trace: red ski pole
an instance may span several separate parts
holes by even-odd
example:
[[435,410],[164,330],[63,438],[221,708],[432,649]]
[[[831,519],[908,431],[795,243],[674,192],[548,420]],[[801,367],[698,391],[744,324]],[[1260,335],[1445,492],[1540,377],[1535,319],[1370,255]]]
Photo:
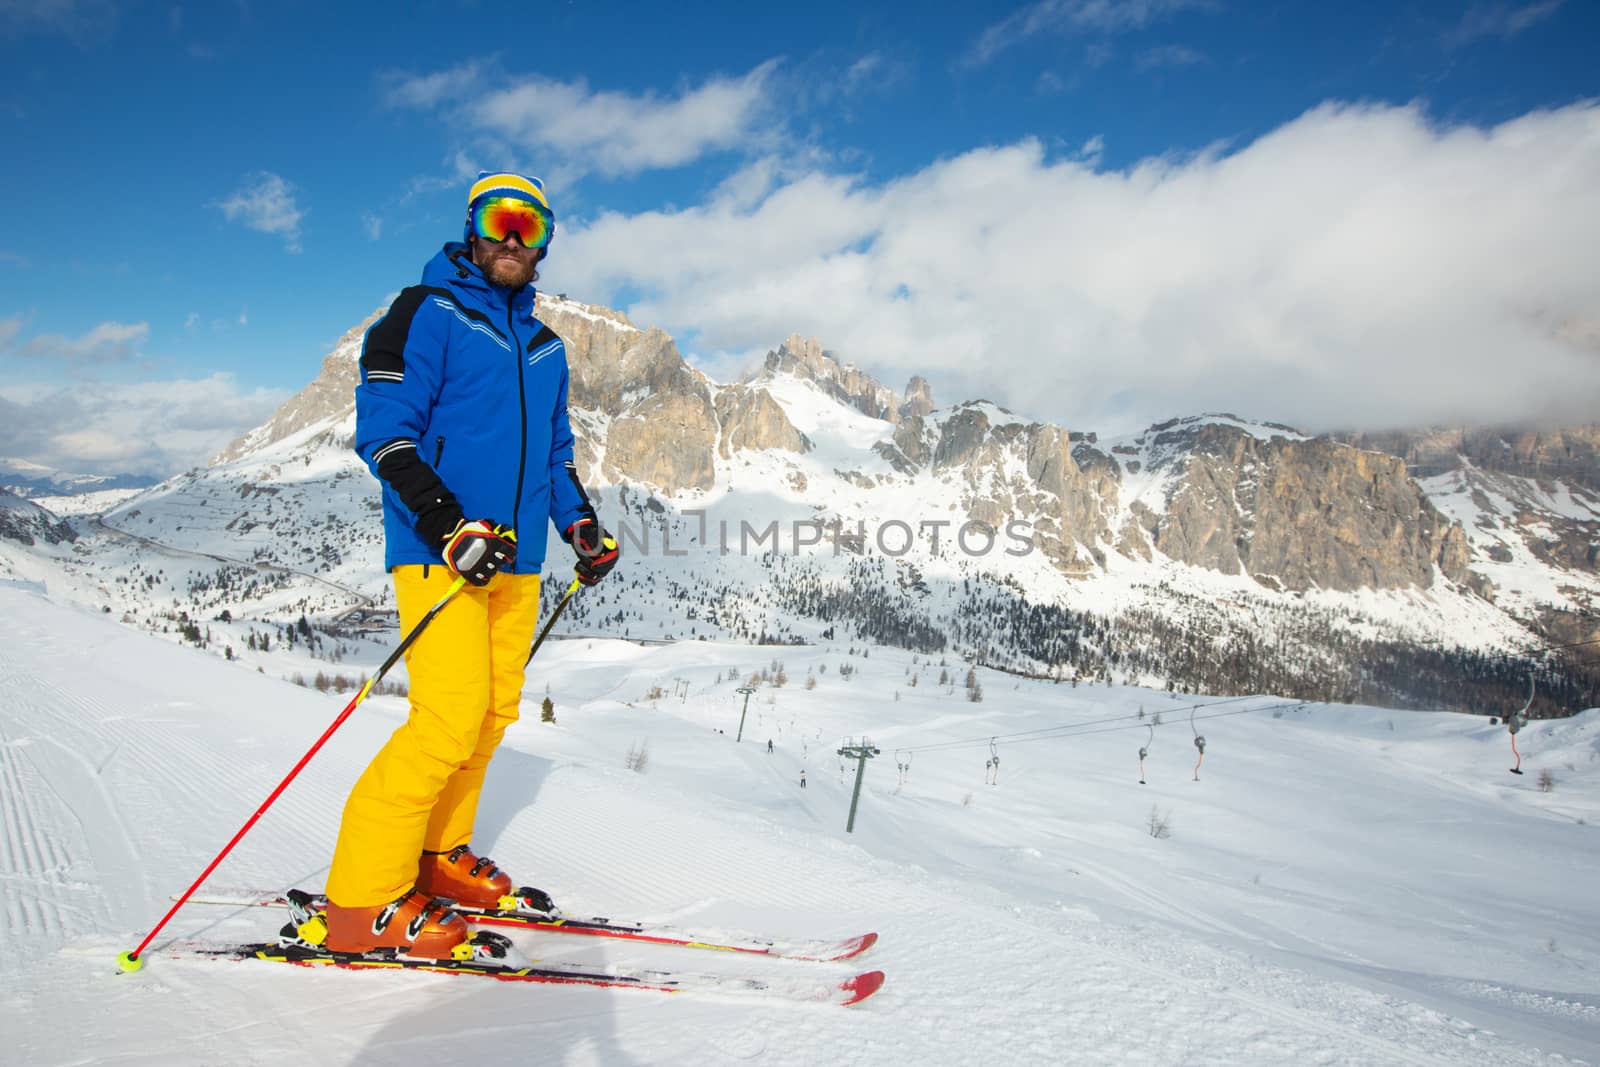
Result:
[[292,781],[370,693],[376,684],[463,586],[466,579],[459,576],[445,594],[404,638],[380,667],[253,814],[144,938],[135,949],[118,955],[118,964],[123,972],[134,972],[143,967],[141,955],[158,933],[285,790]]

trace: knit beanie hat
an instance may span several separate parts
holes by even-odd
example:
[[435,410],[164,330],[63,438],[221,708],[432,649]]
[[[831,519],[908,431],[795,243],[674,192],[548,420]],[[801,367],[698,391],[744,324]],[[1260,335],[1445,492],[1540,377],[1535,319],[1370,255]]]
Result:
[[[471,215],[473,208],[480,199],[487,197],[511,197],[525,199],[537,203],[548,211],[550,208],[542,181],[536,177],[526,176],[512,172],[497,172],[481,171],[469,191],[467,211],[463,240],[470,243],[472,235]],[[552,222],[552,236],[555,227]]]

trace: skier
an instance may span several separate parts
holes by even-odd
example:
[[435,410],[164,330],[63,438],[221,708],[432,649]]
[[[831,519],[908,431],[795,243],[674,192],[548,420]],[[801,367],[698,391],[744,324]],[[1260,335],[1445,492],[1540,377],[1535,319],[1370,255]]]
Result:
[[[382,484],[386,568],[392,576],[402,632],[408,632],[460,577],[467,581],[407,652],[410,714],[366,768],[347,800],[328,878],[326,948],[343,953],[392,947],[420,957],[445,958],[469,936],[465,921],[437,898],[491,908],[512,892],[512,880],[470,845],[485,770],[507,726],[518,718],[525,666],[538,617],[541,570],[549,521],[577,554],[576,574],[585,585],[599,582],[618,561],[618,543],[604,530],[577,476],[567,409],[568,369],[563,341],[534,316],[535,282],[555,227],[542,181],[517,174],[483,172],[470,188],[463,241],[447,243],[364,336],[354,447]],[[549,907],[548,896],[531,890],[527,895]]]

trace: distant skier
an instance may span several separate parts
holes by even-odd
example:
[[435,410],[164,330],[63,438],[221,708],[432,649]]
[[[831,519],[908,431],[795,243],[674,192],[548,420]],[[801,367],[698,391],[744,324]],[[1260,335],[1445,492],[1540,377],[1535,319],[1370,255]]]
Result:
[[563,341],[534,316],[536,266],[546,256],[555,225],[542,182],[514,173],[483,173],[470,188],[463,242],[448,242],[364,336],[354,447],[382,484],[386,568],[392,575],[402,631],[408,633],[460,575],[470,583],[448,603],[406,654],[411,712],[359,778],[346,804],[327,884],[327,948],[344,953],[390,947],[442,959],[469,936],[465,922],[436,898],[492,907],[513,890],[511,879],[469,846],[485,772],[507,726],[518,718],[528,650],[537,624],[548,521],[576,551],[579,580],[593,585],[615,566],[619,546],[600,523],[576,474],[568,412],[568,367]]
[[774,750],[773,741],[769,738],[767,745],[767,753],[772,754]]
[[800,773],[799,784],[802,789],[806,788],[806,774],[803,768]]

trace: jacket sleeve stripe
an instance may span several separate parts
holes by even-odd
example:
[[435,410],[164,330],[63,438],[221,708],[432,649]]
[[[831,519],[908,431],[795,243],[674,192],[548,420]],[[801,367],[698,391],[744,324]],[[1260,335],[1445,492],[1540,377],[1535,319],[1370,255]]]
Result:
[[374,463],[379,477],[392,487],[405,506],[420,517],[439,508],[459,509],[456,499],[432,468],[418,454],[415,440],[398,439],[383,446],[374,452]]
[[416,442],[408,440],[395,440],[375,451],[374,456],[374,463],[381,465],[386,458],[396,451],[405,449],[416,450]]
[[496,341],[501,347],[510,351],[511,347],[504,334],[485,313],[477,309],[467,307],[460,302],[456,295],[448,289],[436,287],[418,287],[424,292],[432,296],[438,306],[454,314],[466,328],[482,333]]
[[530,348],[527,363],[533,365],[550,355],[563,349],[564,343],[559,337],[536,349]]

